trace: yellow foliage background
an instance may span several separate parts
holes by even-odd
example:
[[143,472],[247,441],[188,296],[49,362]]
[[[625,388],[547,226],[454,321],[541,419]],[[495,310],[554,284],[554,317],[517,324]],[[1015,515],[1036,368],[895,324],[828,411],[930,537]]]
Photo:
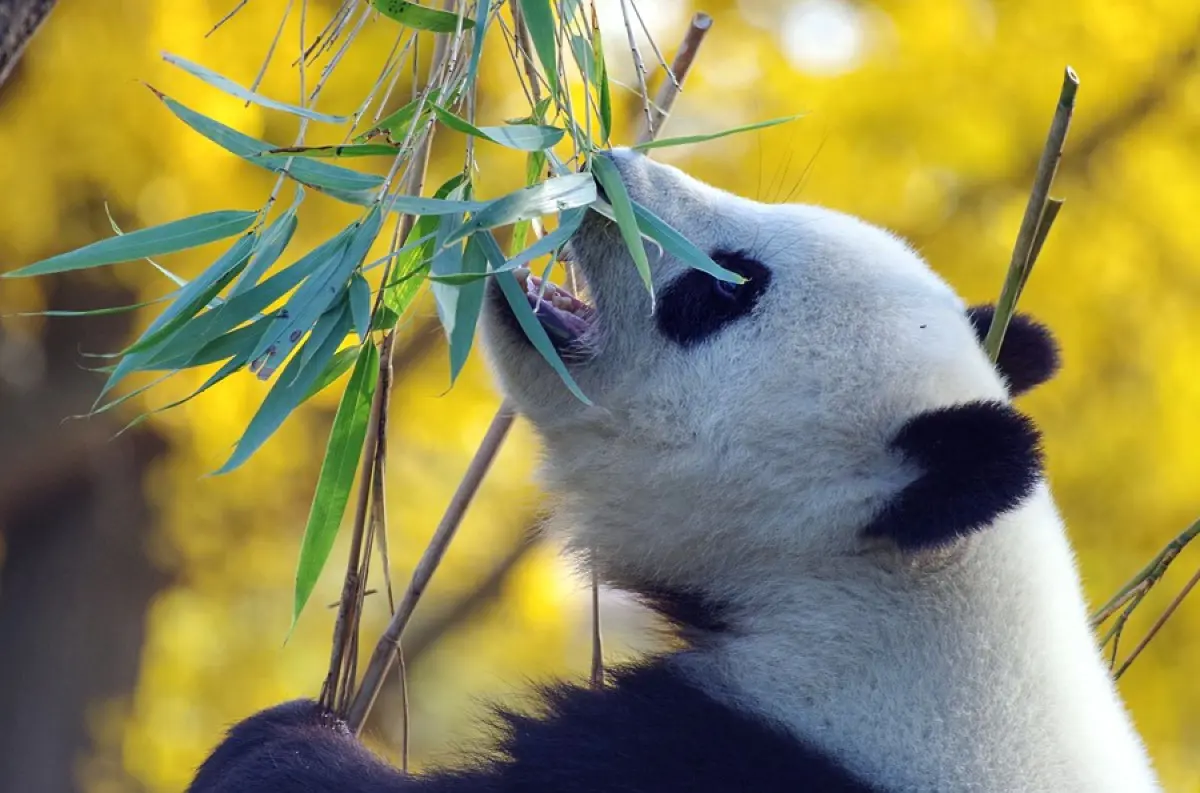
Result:
[[[1200,512],[1200,224],[1200,68],[1200,10],[1192,0],[1083,0],[1070,4],[1023,0],[884,0],[868,3],[711,1],[702,6],[717,19],[667,134],[707,131],[800,111],[810,115],[785,127],[657,154],[726,189],[767,200],[791,197],[856,213],[905,235],[972,302],[992,300],[998,290],[1066,63],[1083,77],[1078,110],[1055,193],[1068,199],[1021,305],[1053,326],[1063,346],[1066,367],[1057,380],[1023,402],[1045,429],[1052,480],[1079,552],[1090,599],[1099,603]],[[97,703],[88,716],[99,747],[78,769],[90,791],[179,791],[226,724],[281,699],[315,694],[327,662],[333,612],[343,558],[340,545],[309,608],[287,646],[294,561],[339,385],[305,405],[241,471],[205,479],[223,460],[265,393],[263,383],[241,374],[184,406],[153,419],[171,449],[143,483],[160,520],[149,552],[175,579],[150,609],[140,680],[129,699]],[[132,228],[209,210],[261,206],[275,178],[219,150],[173,118],[138,81],[256,137],[287,145],[295,134],[295,119],[235,101],[159,60],[160,50],[174,52],[248,84],[257,73],[285,2],[256,0],[213,37],[204,35],[234,0],[63,1],[29,51],[0,111],[6,190],[0,198],[0,236],[6,269],[107,235],[98,195]],[[527,678],[587,673],[587,593],[551,549],[539,549],[518,566],[487,610],[434,643],[410,669],[414,759],[419,766],[469,739],[479,699],[519,691]],[[405,581],[498,403],[478,359],[448,392],[445,347],[427,332],[433,308],[423,303],[403,339],[414,351],[401,370],[392,410],[389,493],[393,579]],[[1200,786],[1200,604],[1186,605],[1120,684],[1172,791]],[[530,480],[537,446],[521,425],[492,472],[416,621],[414,632],[475,585],[540,513]],[[323,94],[322,110],[352,111],[378,73],[396,32],[381,19],[368,25]],[[495,124],[524,110],[504,48],[496,42],[484,54],[480,118]],[[354,210],[319,196],[306,201],[291,256],[308,249],[354,218]],[[523,177],[520,157],[481,144],[479,194],[495,195]],[[290,100],[296,93],[293,23],[263,84],[264,93]],[[1130,636],[1138,636],[1197,566],[1186,554],[1133,621]],[[643,3],[669,56],[691,6],[685,2]],[[35,279],[2,284],[0,312],[47,307]],[[143,263],[112,271],[146,299],[164,293],[169,284]],[[206,372],[183,375],[136,400],[142,411],[181,396],[201,383]],[[461,163],[461,140],[444,135],[435,150],[431,182],[438,184]],[[372,726],[376,743],[393,753],[398,730],[394,696],[385,698]],[[639,108],[629,92],[619,92],[620,141],[629,142]],[[640,641],[635,622],[617,628],[611,654],[620,658]],[[212,258],[209,250],[170,257],[178,272],[193,275]],[[387,619],[384,600],[374,595],[364,636],[372,640]],[[338,4],[309,2],[310,36]],[[843,46],[834,60],[813,60],[813,37]],[[626,49],[622,32],[605,46],[614,64]],[[852,28],[820,29],[833,7]]]

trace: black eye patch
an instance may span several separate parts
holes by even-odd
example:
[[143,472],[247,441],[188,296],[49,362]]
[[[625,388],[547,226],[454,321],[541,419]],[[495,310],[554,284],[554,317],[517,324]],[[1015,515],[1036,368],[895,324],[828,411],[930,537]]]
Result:
[[742,253],[721,251],[712,254],[712,258],[723,267],[748,279],[742,285],[725,282],[698,270],[690,270],[668,285],[660,294],[656,315],[657,326],[662,334],[682,347],[689,347],[710,338],[730,323],[749,314],[770,284],[771,272],[764,264]]

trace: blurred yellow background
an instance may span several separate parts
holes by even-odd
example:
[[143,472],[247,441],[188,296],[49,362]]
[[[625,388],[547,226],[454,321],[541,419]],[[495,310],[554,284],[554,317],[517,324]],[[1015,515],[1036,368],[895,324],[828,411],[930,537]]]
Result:
[[[1056,381],[1022,402],[1045,429],[1051,478],[1079,552],[1090,600],[1099,604],[1200,512],[1200,8],[1191,0],[1082,0],[1069,4],[1021,0],[713,0],[701,6],[717,20],[666,133],[675,136],[806,111],[796,124],[657,154],[722,187],[763,200],[800,200],[850,211],[905,235],[972,303],[995,299],[1067,62],[1082,76],[1078,110],[1055,192],[1068,200],[1023,297],[1022,308],[1052,325],[1064,347],[1065,369]],[[0,437],[0,790],[180,791],[225,725],[280,699],[315,695],[325,671],[344,555],[339,544],[312,602],[287,646],[295,556],[341,383],[306,404],[242,470],[212,479],[265,393],[265,385],[244,373],[111,443],[120,420],[61,421],[88,408],[100,385],[81,353],[114,352],[156,312],[87,319],[14,318],[11,313],[132,303],[166,293],[170,283],[143,262],[77,276],[0,282]],[[236,0],[62,0],[0,96],[0,271],[107,236],[104,202],[125,230],[210,210],[261,207],[275,178],[218,149],[173,118],[140,81],[253,136],[288,146],[296,133],[294,118],[243,104],[164,63],[158,54],[171,51],[249,85],[260,67],[287,0],[254,0],[211,38],[204,35]],[[589,650],[587,590],[550,547],[514,554],[519,537],[542,516],[531,479],[537,444],[519,424],[413,622],[408,645],[415,764],[451,757],[456,744],[470,741],[481,699],[520,692],[528,679],[586,675]],[[477,358],[449,391],[446,349],[430,303],[424,302],[401,334],[389,448],[392,577],[405,581],[499,401]],[[1200,790],[1200,602],[1184,605],[1120,685],[1171,791]],[[394,25],[369,22],[322,95],[321,110],[350,113],[376,77],[396,35]],[[479,118],[490,124],[524,113],[504,47],[497,38],[485,49]],[[356,218],[355,209],[310,195],[290,259]],[[643,618],[617,597],[606,601],[612,660],[653,644]],[[1184,555],[1134,618],[1123,646],[1130,648],[1198,565],[1195,551]],[[645,18],[669,58],[694,6],[676,0],[642,0]],[[496,195],[524,177],[519,155],[481,144],[479,194]],[[262,87],[271,97],[295,98],[295,14]],[[209,372],[187,372],[131,400],[123,420],[192,391]],[[370,740],[394,757],[399,735],[397,686],[390,686],[373,715]],[[633,85],[617,3],[605,2],[608,57],[618,80]],[[430,182],[438,184],[461,166],[461,139],[442,134],[435,148]],[[617,143],[630,143],[640,107],[631,91],[619,90]],[[214,254],[210,248],[167,259],[185,277],[198,272]],[[386,623],[386,600],[374,594],[363,633],[370,643]],[[339,3],[309,0],[310,37]]]

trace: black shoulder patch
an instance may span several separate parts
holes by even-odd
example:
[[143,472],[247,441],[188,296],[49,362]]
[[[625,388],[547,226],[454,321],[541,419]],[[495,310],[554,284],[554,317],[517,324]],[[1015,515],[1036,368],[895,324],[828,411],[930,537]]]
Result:
[[[1024,314],[1017,313],[1012,318],[1005,334],[996,366],[1008,382],[1010,394],[1014,396],[1021,394],[1047,381],[1055,375],[1061,364],[1059,349],[1052,333],[1046,326]],[[986,336],[995,313],[995,307],[991,305],[977,305],[968,309],[967,314],[981,343]]]
[[692,269],[677,278],[664,288],[658,298],[655,314],[658,329],[667,338],[684,347],[692,346],[713,336],[729,324],[749,315],[770,284],[771,272],[765,265],[743,253],[719,251],[712,254],[712,258],[723,267],[746,278],[741,285],[722,281],[704,272]]
[[539,717],[500,712],[505,736],[494,752],[463,769],[409,777],[383,764],[342,729],[330,723],[313,702],[290,703],[261,713],[237,726],[203,766],[188,793],[480,793],[732,793],[883,793],[880,789],[858,780],[828,755],[800,741],[778,727],[718,702],[690,683],[661,660],[650,664],[613,671],[610,684],[599,690],[565,685],[544,691],[544,713]]
[[920,476],[893,499],[864,531],[867,536],[892,538],[903,550],[919,550],[944,545],[989,525],[996,517],[1020,504],[1033,490],[1041,474],[1043,461],[1038,430],[1030,419],[1002,402],[980,401],[924,412],[905,423],[890,446],[920,468]]
[[639,584],[623,587],[633,593],[640,602],[670,622],[684,640],[693,644],[702,643],[706,637],[727,632],[731,629],[728,605],[696,592],[656,585]]

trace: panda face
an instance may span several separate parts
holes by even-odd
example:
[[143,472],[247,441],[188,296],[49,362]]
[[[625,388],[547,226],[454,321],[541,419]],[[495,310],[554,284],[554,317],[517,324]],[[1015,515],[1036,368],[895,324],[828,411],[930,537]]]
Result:
[[[610,154],[630,194],[724,266],[747,278],[741,285],[724,283],[647,245],[656,293],[653,304],[613,223],[592,212],[570,244],[567,256],[587,288],[587,305],[564,293],[541,303],[538,313],[591,406],[576,400],[524,337],[498,287],[490,287],[483,324],[486,349],[503,389],[544,440],[547,456],[542,475],[553,491],[565,493],[564,511],[575,523],[584,523],[590,552],[627,555],[631,543],[644,549],[645,575],[658,575],[691,542],[689,567],[695,571],[695,541],[711,545],[730,532],[738,538],[720,552],[792,560],[816,560],[860,550],[858,528],[915,475],[887,449],[889,441],[906,421],[922,411],[975,399],[1007,400],[1006,386],[983,352],[963,303],[910,248],[888,233],[840,213],[810,206],[762,204],[726,193],[627,149]],[[691,514],[694,525],[629,536],[627,526],[672,524]]]

